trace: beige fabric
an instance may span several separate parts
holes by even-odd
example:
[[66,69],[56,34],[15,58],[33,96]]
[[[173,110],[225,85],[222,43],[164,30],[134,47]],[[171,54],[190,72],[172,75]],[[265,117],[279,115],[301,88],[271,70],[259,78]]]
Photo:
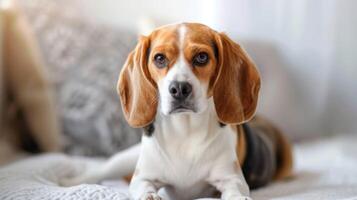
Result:
[[[3,15],[1,11],[0,12],[0,117],[3,110],[2,105],[3,107],[3,82],[3,72],[2,74],[3,68],[3,55],[2,57],[3,51]],[[0,118],[0,135],[3,125],[2,118]]]
[[[19,140],[19,134],[25,132],[31,134],[43,151],[50,151],[59,150],[60,146],[59,141],[59,128],[54,107],[54,101],[51,96],[51,90],[38,48],[29,26],[24,18],[17,9],[13,1],[4,1],[1,5],[0,14],[1,18],[2,34],[3,47],[1,55],[2,59],[2,67],[1,92],[4,93],[0,96],[2,109],[1,114],[1,120],[2,124],[0,132],[0,143],[6,143],[16,147]],[[0,154],[0,160],[7,160],[9,156]],[[7,152],[4,150],[0,150],[0,152]],[[19,116],[22,116],[20,120]]]

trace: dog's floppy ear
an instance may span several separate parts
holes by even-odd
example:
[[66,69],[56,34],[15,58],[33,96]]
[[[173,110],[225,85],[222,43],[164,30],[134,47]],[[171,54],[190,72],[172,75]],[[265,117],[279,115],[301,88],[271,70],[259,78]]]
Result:
[[142,36],[139,41],[134,51],[130,53],[124,66],[120,74],[117,89],[121,99],[121,103],[123,112],[126,119],[130,126],[137,128],[144,127],[149,124],[154,120],[156,114],[158,101],[157,98],[157,88],[149,73],[148,66],[148,54],[150,43],[149,38]]
[[218,65],[215,80],[213,84],[213,95],[216,111],[220,122],[227,124],[241,124],[251,119],[255,113],[260,87],[260,76],[254,63],[242,48],[223,33],[216,33],[216,42]]

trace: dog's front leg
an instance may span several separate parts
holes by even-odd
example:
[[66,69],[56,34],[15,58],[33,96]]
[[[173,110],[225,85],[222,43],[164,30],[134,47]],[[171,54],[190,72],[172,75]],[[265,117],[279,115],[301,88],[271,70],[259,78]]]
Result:
[[252,200],[249,196],[249,187],[245,180],[245,179],[242,172],[240,168],[234,164],[230,166],[218,166],[213,169],[208,180],[210,184],[217,188],[221,193],[221,199],[224,200]]
[[163,199],[157,194],[159,188],[163,186],[157,181],[150,180],[142,176],[138,175],[139,176],[134,176],[132,180],[131,181],[129,189],[130,191],[131,197],[135,200],[159,200]]

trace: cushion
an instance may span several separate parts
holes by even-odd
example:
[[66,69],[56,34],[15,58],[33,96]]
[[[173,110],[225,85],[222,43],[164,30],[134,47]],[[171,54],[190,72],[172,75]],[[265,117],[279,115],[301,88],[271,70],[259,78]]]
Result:
[[110,155],[139,141],[140,136],[139,131],[129,127],[124,119],[116,89],[117,78],[129,52],[133,49],[137,39],[136,35],[129,31],[111,28],[86,19],[78,13],[77,1],[69,0],[58,1],[36,0],[31,1],[23,0],[20,3],[39,41],[42,54],[49,71],[49,78],[55,87],[56,104],[66,142],[66,152],[77,155],[106,156]]
[[[2,152],[13,152],[17,150],[23,149],[35,151],[53,151],[59,149],[59,130],[52,95],[52,90],[47,79],[47,73],[40,53],[39,52],[38,45],[31,28],[22,14],[16,5],[14,0],[0,1],[0,33],[0,48],[0,67],[0,89],[1,93],[0,98],[0,119],[1,123],[0,140],[2,143],[0,153],[0,163],[10,158],[14,155],[6,155]],[[31,138],[37,142],[28,142],[32,140],[30,139],[24,142],[25,138]]]

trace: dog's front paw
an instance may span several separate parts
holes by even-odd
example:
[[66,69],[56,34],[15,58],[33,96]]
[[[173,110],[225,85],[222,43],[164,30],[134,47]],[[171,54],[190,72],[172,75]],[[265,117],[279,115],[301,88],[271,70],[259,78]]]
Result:
[[151,192],[149,193],[147,193],[140,198],[140,200],[162,200],[162,199],[158,194]]

